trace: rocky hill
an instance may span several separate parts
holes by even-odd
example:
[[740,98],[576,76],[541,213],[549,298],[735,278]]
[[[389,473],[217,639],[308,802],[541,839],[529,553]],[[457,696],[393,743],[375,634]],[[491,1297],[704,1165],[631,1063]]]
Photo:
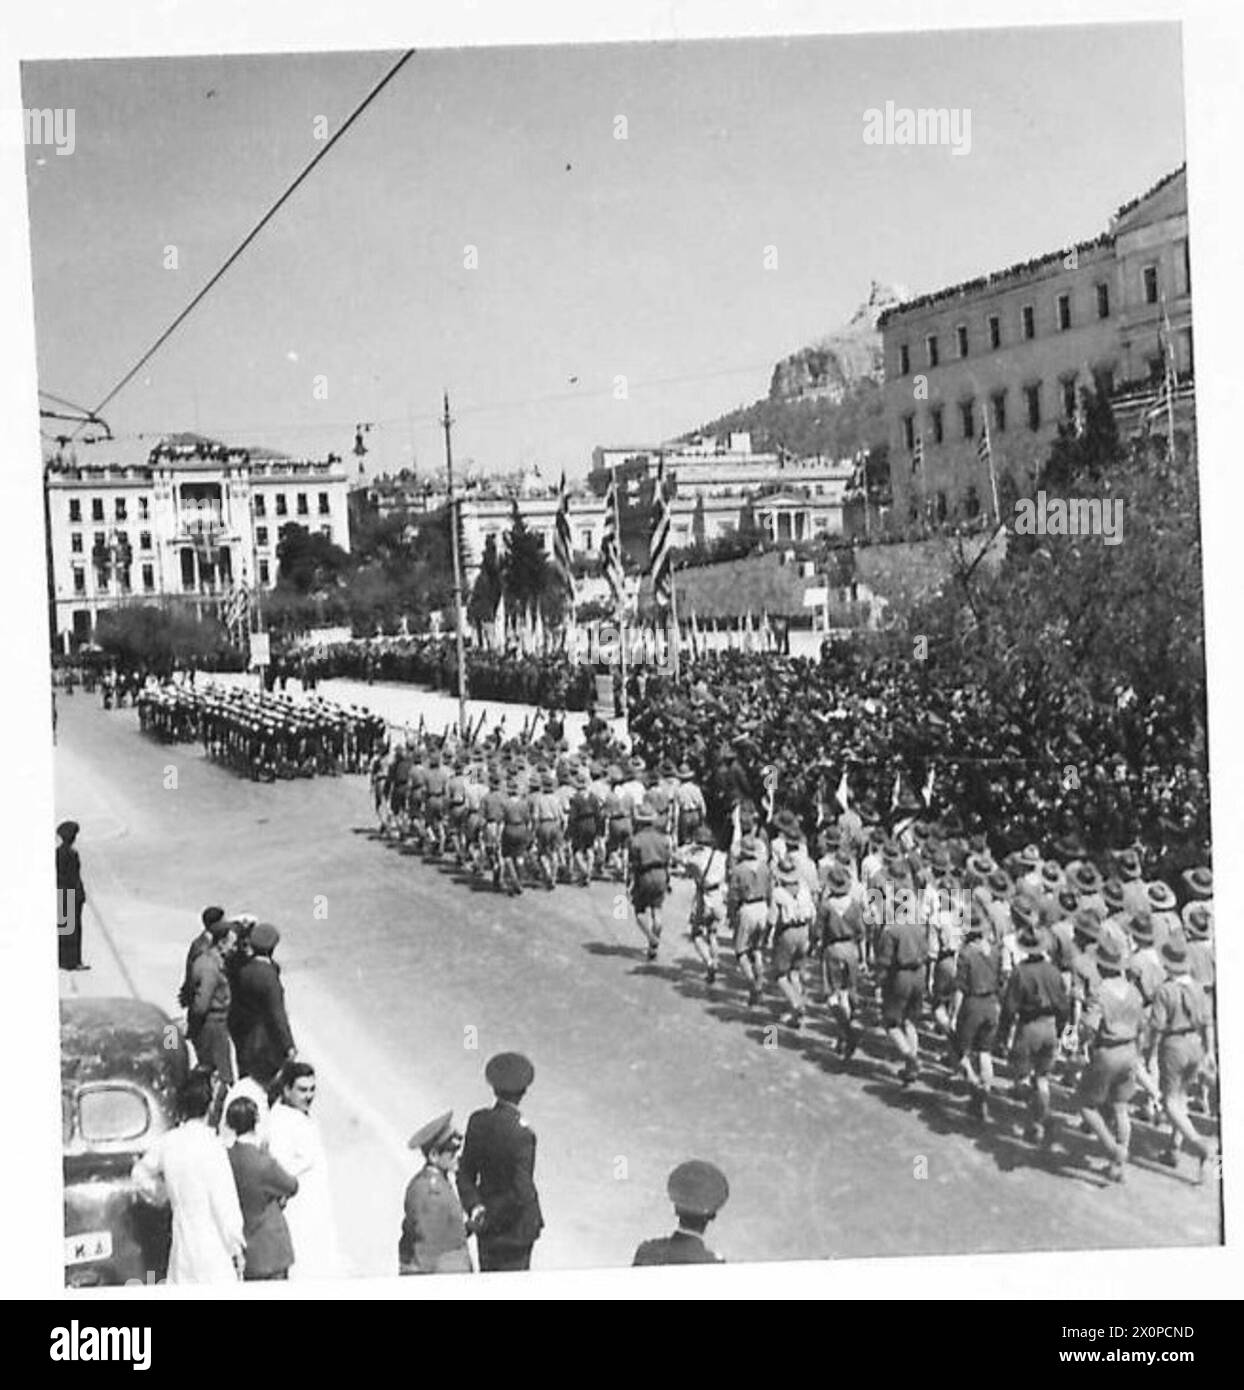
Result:
[[750,431],[754,449],[769,452],[781,447],[797,455],[841,458],[878,447],[885,439],[881,394],[883,367],[877,319],[885,308],[908,297],[905,289],[872,283],[868,296],[844,326],[775,365],[768,396],[730,412],[688,434],[723,436],[732,431]]
[[839,405],[853,385],[861,380],[882,381],[884,373],[880,332],[877,326],[879,316],[887,308],[904,300],[908,292],[902,287],[884,286],[873,280],[867,298],[843,327],[784,359],[775,366],[770,383],[769,399],[776,401],[823,399]]

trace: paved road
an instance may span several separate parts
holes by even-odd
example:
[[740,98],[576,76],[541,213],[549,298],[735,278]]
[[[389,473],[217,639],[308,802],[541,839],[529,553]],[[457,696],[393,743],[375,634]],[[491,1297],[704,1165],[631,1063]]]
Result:
[[[537,1174],[548,1226],[535,1259],[545,1269],[628,1264],[637,1241],[670,1225],[662,1190],[667,1169],[686,1156],[712,1158],[729,1173],[733,1196],[713,1229],[712,1242],[732,1260],[1205,1244],[1219,1240],[1218,1195],[1156,1168],[1154,1136],[1143,1132],[1126,1189],[1097,1177],[1077,1136],[1052,1156],[1041,1156],[1017,1137],[1018,1125],[979,1132],[965,1116],[963,1097],[927,1084],[899,1091],[884,1046],[873,1040],[844,1068],[819,1021],[797,1040],[744,1010],[734,989],[705,990],[699,965],[673,923],[685,921],[686,885],[676,888],[664,959],[644,964],[637,930],[610,884],[504,899],[373,839],[368,792],[361,777],[255,785],[205,761],[196,746],[161,746],[141,736],[132,710],[105,713],[81,695],[61,701],[56,812],[79,819],[87,888],[140,991],[169,1006],[200,907],[214,901],[276,921],[295,1031],[325,1081],[323,1120],[332,1150],[338,1218],[356,1272],[392,1273],[402,1188],[410,1167],[404,1136],[441,1107],[464,1113],[490,1099],[480,1077],[485,1058],[510,1047],[530,1054],[538,1073],[524,1110],[540,1138]],[[88,921],[87,955],[105,954],[99,927]]]

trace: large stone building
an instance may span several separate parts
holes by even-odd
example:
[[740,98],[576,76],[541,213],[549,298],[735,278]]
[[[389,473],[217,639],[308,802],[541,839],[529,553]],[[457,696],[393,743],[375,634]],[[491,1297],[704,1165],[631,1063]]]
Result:
[[1094,384],[1127,405],[1150,399],[1163,377],[1162,307],[1171,325],[1177,369],[1182,382],[1192,376],[1191,306],[1185,169],[1181,167],[1115,214],[1107,231],[1098,237],[892,307],[880,317],[886,373],[885,404],[895,518],[900,527],[924,516],[931,522],[968,518],[993,509],[993,483],[979,443],[987,419],[994,467],[1003,498],[1031,486],[1061,423],[1075,418],[1079,387]]
[[617,483],[623,548],[640,563],[647,545],[657,473],[662,468],[671,491],[671,531],[674,547],[692,544],[697,539],[709,542],[738,530],[749,510],[760,528],[772,541],[799,541],[842,532],[845,496],[856,471],[852,461],[794,457],[785,453],[753,451],[749,432],[735,432],[721,439],[700,437],[658,445],[596,447],[588,482],[593,491],[603,496],[612,477]]
[[101,611],[126,604],[174,599],[215,611],[235,586],[265,589],[275,585],[278,568],[276,550],[282,525],[295,522],[349,550],[346,467],[336,455],[323,461],[283,457],[268,451],[227,446],[195,435],[176,435],[162,440],[148,452],[126,459],[120,447],[109,442],[60,452],[47,459],[45,481],[56,632],[61,643],[90,641]]

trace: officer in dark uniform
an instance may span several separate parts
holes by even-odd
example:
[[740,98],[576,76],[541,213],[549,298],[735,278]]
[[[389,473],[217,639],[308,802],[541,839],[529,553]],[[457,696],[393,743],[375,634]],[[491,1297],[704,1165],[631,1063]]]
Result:
[[484,1076],[498,1099],[492,1109],[473,1112],[468,1122],[457,1181],[459,1195],[478,1240],[481,1272],[529,1269],[532,1247],[544,1225],[534,1179],[536,1136],[521,1118],[519,1106],[534,1077],[534,1067],[524,1055],[504,1052],[488,1060]]
[[409,1141],[409,1148],[422,1150],[426,1165],[410,1180],[405,1193],[404,1216],[399,1244],[399,1267],[401,1275],[468,1272],[473,1271],[468,1245],[468,1232],[461,1204],[451,1179],[457,1165],[464,1136],[453,1126],[453,1112],[445,1112],[416,1132]]
[[726,1177],[714,1164],[700,1160],[690,1160],[677,1166],[668,1177],[667,1190],[678,1220],[678,1229],[669,1237],[647,1240],[637,1248],[632,1266],[721,1263],[724,1259],[707,1247],[703,1238],[705,1230],[728,1199],[729,1189]]
[[91,968],[82,962],[82,910],[86,900],[81,871],[80,857],[74,845],[79,832],[79,824],[73,821],[66,821],[58,825],[56,832],[59,842],[56,849],[57,897],[57,927],[59,968],[65,970],[85,970]]

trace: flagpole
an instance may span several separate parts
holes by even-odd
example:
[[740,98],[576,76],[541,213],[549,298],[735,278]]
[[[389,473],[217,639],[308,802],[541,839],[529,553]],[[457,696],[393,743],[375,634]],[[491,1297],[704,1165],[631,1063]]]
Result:
[[1173,342],[1171,328],[1167,312],[1163,293],[1161,300],[1162,317],[1165,341],[1164,360],[1166,386],[1169,458],[1171,463],[1175,463],[1175,447],[1173,401],[1175,381]]
[[624,721],[629,721],[629,710],[627,684],[627,643],[624,582],[625,576],[622,560],[623,553],[615,467],[610,465],[611,490],[613,501],[615,544],[619,589],[615,604],[615,621],[619,621],[619,656],[621,683],[621,715]]
[[461,563],[459,553],[458,518],[454,495],[450,408],[446,389],[443,396],[444,410],[442,421],[445,437],[447,480],[447,499],[451,532],[451,549],[453,569],[453,594],[457,671],[459,718],[459,735],[464,738],[467,727],[465,655],[463,628]]

